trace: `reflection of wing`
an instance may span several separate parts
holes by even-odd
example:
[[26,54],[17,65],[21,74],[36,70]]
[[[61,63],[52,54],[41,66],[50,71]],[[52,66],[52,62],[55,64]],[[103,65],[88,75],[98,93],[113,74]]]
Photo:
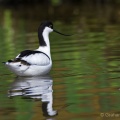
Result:
[[44,53],[39,51],[25,50],[26,51],[22,51],[16,58],[20,58],[21,60],[25,60],[27,62],[32,65],[43,65],[41,66],[48,65],[50,63],[50,59],[49,56]]

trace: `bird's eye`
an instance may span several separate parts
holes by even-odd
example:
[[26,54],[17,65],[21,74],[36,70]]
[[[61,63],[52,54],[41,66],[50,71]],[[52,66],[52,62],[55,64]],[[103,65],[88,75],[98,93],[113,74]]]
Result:
[[52,25],[49,25],[50,28],[52,28]]
[[21,67],[21,65],[18,66]]

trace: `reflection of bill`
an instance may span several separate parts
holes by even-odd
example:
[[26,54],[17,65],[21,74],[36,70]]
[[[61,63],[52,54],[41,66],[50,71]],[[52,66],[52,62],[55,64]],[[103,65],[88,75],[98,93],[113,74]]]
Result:
[[50,76],[44,76],[40,77],[17,77],[15,81],[13,82],[9,91],[8,92],[8,96],[10,97],[17,96],[21,96],[34,99],[41,99],[42,103],[42,107],[43,115],[46,116],[53,116],[57,115],[57,111],[52,109],[54,108],[52,107],[53,103],[53,92],[52,87],[53,81]]

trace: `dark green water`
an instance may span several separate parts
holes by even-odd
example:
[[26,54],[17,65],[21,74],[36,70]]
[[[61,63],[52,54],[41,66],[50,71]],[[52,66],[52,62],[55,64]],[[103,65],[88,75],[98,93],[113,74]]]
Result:
[[[104,6],[95,6],[96,10],[94,10],[92,5],[90,6],[85,6],[80,7],[79,5],[75,6],[65,5],[61,11],[59,7],[57,8],[52,8],[50,5],[43,15],[44,6],[38,6],[34,7],[32,12],[29,6],[26,9],[18,8],[17,11],[13,9],[9,9],[1,8],[0,17],[0,62],[13,58],[21,51],[25,49],[34,49],[38,48],[37,28],[42,20],[49,17],[53,20],[55,28],[60,31],[64,33],[78,33],[71,37],[67,37],[61,36],[55,33],[50,33],[51,51],[53,63],[53,67],[50,74],[51,74],[53,82],[52,85],[53,108],[58,111],[58,115],[51,117],[47,116],[43,116],[42,101],[38,99],[29,99],[29,97],[13,97],[10,99],[7,94],[11,87],[11,84],[16,81],[16,76],[9,71],[2,63],[0,65],[0,120],[96,120],[111,119],[115,120],[120,119],[120,93],[119,89],[120,85],[120,25],[119,21],[120,19],[119,12],[120,10],[118,6],[107,5],[103,7]],[[20,80],[22,85],[24,78]],[[67,14],[62,11],[68,11]],[[40,8],[40,13],[39,15],[39,9]]]

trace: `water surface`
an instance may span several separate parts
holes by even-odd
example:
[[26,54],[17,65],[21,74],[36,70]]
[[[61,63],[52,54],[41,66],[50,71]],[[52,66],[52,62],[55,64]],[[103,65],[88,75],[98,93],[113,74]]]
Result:
[[[57,111],[58,114],[52,116],[44,115],[43,104],[41,96],[44,90],[38,83],[37,89],[34,83],[32,87],[33,89],[31,90],[31,82],[25,82],[25,78],[17,80],[16,76],[12,73],[1,63],[0,68],[0,120],[68,120],[92,120],[109,119],[120,120],[120,103],[119,105],[120,97],[119,91],[120,83],[120,41],[120,25],[118,21],[119,15],[117,14],[119,10],[117,6],[113,12],[112,9],[115,6],[108,5],[104,7],[104,11],[100,6],[96,6],[97,10],[95,11],[92,6],[82,6],[84,7],[74,6],[72,7],[68,6],[67,9],[72,11],[71,16],[67,16],[63,17],[62,11],[58,14],[54,20],[54,25],[56,29],[62,32],[67,33],[78,33],[71,37],[67,37],[61,36],[55,33],[51,33],[50,37],[51,47],[51,51],[53,63],[53,67],[50,74],[52,75],[51,82],[49,80],[47,85],[53,86],[51,87],[49,92],[44,93],[50,93],[52,98],[52,109]],[[31,7],[27,7],[25,13],[24,13],[20,7],[17,14],[14,9],[1,9],[1,13],[0,36],[0,62],[2,62],[12,58],[18,54],[21,51],[25,49],[34,49],[38,48],[37,28],[42,19],[46,18],[45,15],[53,16],[56,14],[53,8],[51,13],[47,13],[43,15],[41,11],[40,15],[43,17],[39,17],[39,15],[29,11]],[[22,89],[20,90],[14,90],[10,92],[12,88],[11,85],[14,85],[18,80],[17,87]],[[25,84],[30,85],[24,90],[20,86]],[[113,20],[112,13],[116,13],[116,18],[118,18]],[[31,93],[35,97],[31,97]],[[112,112],[115,115],[111,116]],[[38,79],[42,82],[41,78]],[[50,87],[46,87],[46,91],[47,89]],[[44,104],[45,107],[48,104]],[[111,10],[111,12],[106,10]],[[35,11],[38,9],[34,9]],[[101,14],[105,12],[105,14]],[[73,16],[75,17],[73,20]],[[27,93],[25,90],[27,89]],[[35,98],[36,96],[39,98]]]

